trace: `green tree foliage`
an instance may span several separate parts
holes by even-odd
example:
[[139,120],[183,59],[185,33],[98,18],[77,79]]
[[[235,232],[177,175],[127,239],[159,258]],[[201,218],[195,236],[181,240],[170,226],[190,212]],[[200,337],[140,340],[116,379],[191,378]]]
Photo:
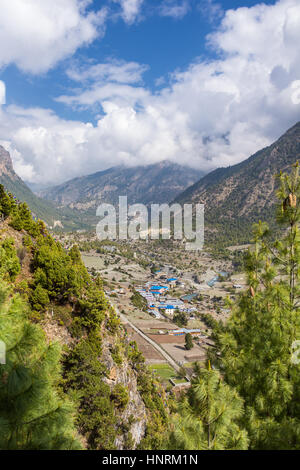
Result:
[[194,346],[193,339],[192,335],[189,333],[188,332],[185,336],[185,349],[187,350],[191,350],[193,347]]
[[175,450],[226,450],[247,449],[248,445],[248,439],[247,434],[240,425],[240,421],[243,415],[243,401],[239,396],[237,392],[223,382],[218,371],[201,368],[196,365],[195,370],[196,377],[192,381],[191,387],[186,396],[179,405],[179,413],[173,422],[172,430],[170,435],[169,448]]
[[186,368],[183,366],[181,366],[178,373],[179,377],[184,378],[186,377],[188,373]]
[[0,449],[16,450],[77,449],[82,448],[75,437],[75,429],[73,423],[73,410],[69,401],[58,391],[57,386],[60,376],[60,353],[56,344],[47,345],[45,339],[43,331],[37,326],[33,325],[26,320],[26,306],[17,295],[11,297],[2,282],[0,289],[0,338],[6,345],[7,351],[6,364],[0,366]]
[[174,316],[173,319],[174,323],[176,323],[179,327],[183,327],[187,326],[188,322],[188,320],[186,314],[183,312],[178,311]]
[[21,270],[20,262],[16,252],[13,239],[9,238],[4,240],[0,245],[0,276],[5,278],[9,281],[14,281]]
[[[77,318],[80,325],[89,331],[96,331],[100,329],[102,323],[105,319],[109,321],[107,318],[106,313],[109,309],[108,303],[104,295],[103,291],[93,284],[91,284],[86,291],[84,296],[79,299],[76,306],[75,313],[78,317]],[[113,311],[111,314],[113,315]]]
[[98,335],[91,333],[88,338],[81,340],[68,355],[65,361],[65,367],[66,373],[65,385],[67,390],[71,389],[75,391],[79,404],[77,421],[80,432],[85,435],[87,440],[89,449],[95,450],[108,449],[114,449],[114,442],[117,434],[116,425],[117,421],[115,413],[114,403],[111,399],[111,391],[109,385],[102,380],[108,375],[108,371],[101,361],[102,350],[101,339]]
[[36,288],[32,291],[30,298],[30,302],[34,310],[38,311],[42,310],[49,304],[50,300],[46,289],[44,289],[39,283]]
[[147,308],[147,302],[145,298],[140,295],[137,291],[134,291],[134,293],[131,297],[130,299],[133,305],[137,308],[142,310],[146,310]]
[[142,370],[143,370],[144,366],[145,360],[142,354],[139,350],[136,342],[135,341],[131,341],[128,346],[127,356],[133,368],[138,372]]
[[32,266],[35,273],[34,278],[36,286],[39,285],[48,292],[50,298],[57,299],[62,302],[67,301],[73,296],[79,296],[83,290],[88,285],[89,277],[85,268],[81,260],[78,256],[79,250],[74,248],[67,254],[60,244],[55,242],[50,236],[44,235],[40,235],[34,248],[34,253]]
[[139,449],[145,450],[158,449],[164,448],[168,434],[169,416],[167,406],[167,399],[164,391],[161,386],[154,381],[151,373],[145,363],[145,358],[139,350],[136,341],[129,341],[127,352],[127,357],[131,366],[136,371],[138,388],[148,412],[148,417],[145,436],[144,437],[139,445]]
[[23,228],[23,222],[19,213],[16,211],[13,215],[12,219],[10,223],[11,227],[18,231],[21,231]]
[[123,409],[125,409],[129,401],[129,395],[127,389],[121,384],[117,384],[113,389],[111,393],[111,398],[118,408]]
[[3,185],[0,184],[0,214],[5,218],[9,216],[11,212],[14,205],[13,198],[10,197],[5,191]]
[[147,422],[146,431],[145,435],[139,446],[141,450],[162,449],[165,447],[168,434],[168,429],[169,417],[166,404],[167,400],[162,389],[153,380],[151,374],[145,366],[140,371],[138,377],[138,388],[149,414]]
[[4,189],[3,185],[0,185],[0,218],[5,219],[9,217],[10,224],[15,230],[20,231],[24,230],[31,236],[35,237],[46,232],[46,228],[44,223],[40,220],[37,221],[35,217],[31,213],[30,209],[26,203],[21,203],[10,193],[6,193]]
[[278,192],[279,203],[277,220],[282,229],[280,238],[274,242],[267,225],[261,222],[254,227],[254,247],[248,253],[247,262],[248,290],[241,294],[237,303],[232,306],[232,315],[228,325],[218,336],[218,343],[220,347],[222,365],[226,381],[236,388],[245,401],[246,409],[246,424],[251,441],[251,448],[260,449],[300,449],[300,381],[299,366],[291,360],[293,342],[300,339],[300,236],[299,232],[300,210],[300,187],[299,168],[297,163],[290,176],[283,174],[279,175],[280,188]]
[[[8,241],[0,250],[0,266],[13,284],[14,290],[29,300],[33,310],[26,313],[26,318],[39,323],[41,317],[40,313],[50,304],[53,313],[51,321],[57,321],[66,328],[73,339],[70,349],[65,350],[62,376],[58,366],[59,356],[56,346],[47,347],[41,329],[24,318],[24,334],[15,321],[14,346],[22,343],[24,337],[29,337],[28,356],[20,349],[34,386],[27,390],[24,384],[24,399],[28,397],[28,414],[33,416],[35,428],[30,429],[31,421],[19,421],[16,444],[4,441],[6,434],[0,432],[4,448],[69,448],[76,447],[71,430],[71,408],[61,391],[57,391],[58,383],[62,383],[64,390],[77,404],[76,425],[85,440],[88,449],[115,449],[117,436],[122,437],[125,448],[132,448],[135,444],[130,433],[130,425],[126,415],[129,398],[126,382],[112,386],[109,368],[113,367],[123,376],[123,363],[128,365],[128,380],[137,380],[138,388],[147,410],[147,426],[146,435],[141,444],[141,448],[150,449],[163,447],[168,420],[166,397],[154,382],[135,343],[129,341],[116,313],[106,300],[101,279],[95,274],[91,279],[82,263],[79,250],[76,246],[67,251],[49,235],[43,223],[33,219],[26,205],[17,203],[13,197],[4,193],[0,199],[0,214],[2,219],[7,217],[10,224],[15,230],[23,232],[23,246],[18,254],[12,242]],[[30,267],[32,276],[27,281],[14,282],[25,253],[31,261]],[[49,428],[49,435],[42,431],[44,422]],[[40,390],[43,398],[42,404],[38,402]],[[57,402],[57,411],[52,413],[52,407]],[[49,408],[49,420],[43,413]],[[39,378],[44,379],[45,384],[40,384]],[[36,417],[35,410],[42,413]],[[31,341],[31,333],[36,335]],[[12,398],[9,405],[14,406]],[[0,421],[2,408],[0,403]],[[34,397],[29,394],[32,389]],[[103,339],[105,344],[102,352]]]
[[21,203],[14,206],[11,212],[11,220],[10,224],[15,230],[19,231],[24,230],[34,237],[38,235],[43,228],[43,222],[38,222],[40,223],[35,222],[29,208],[26,203]]

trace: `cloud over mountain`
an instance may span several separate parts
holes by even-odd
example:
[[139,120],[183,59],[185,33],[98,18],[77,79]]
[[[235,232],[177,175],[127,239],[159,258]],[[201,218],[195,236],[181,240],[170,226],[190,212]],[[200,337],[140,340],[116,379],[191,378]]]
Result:
[[298,0],[280,0],[274,5],[259,4],[250,8],[227,10],[217,29],[206,39],[215,59],[197,59],[185,70],[175,71],[166,87],[153,92],[144,87],[142,79],[147,67],[135,62],[113,61],[68,69],[68,77],[73,80],[74,89],[58,97],[59,102],[72,107],[92,109],[97,117],[97,124],[63,120],[51,111],[42,109],[23,109],[13,106],[2,108],[0,116],[0,134],[10,141],[20,154],[19,169],[31,174],[31,180],[54,184],[82,174],[87,174],[119,164],[133,165],[154,163],[166,159],[206,170],[237,163],[273,141],[288,128],[300,119],[300,107],[292,98],[295,94],[295,83],[300,77],[300,5]]

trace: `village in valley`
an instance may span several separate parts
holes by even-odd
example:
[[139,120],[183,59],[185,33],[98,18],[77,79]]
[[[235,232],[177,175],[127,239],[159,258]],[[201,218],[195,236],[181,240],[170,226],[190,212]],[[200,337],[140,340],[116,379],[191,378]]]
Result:
[[[83,233],[55,235],[68,250],[75,242],[81,250],[83,261],[91,274],[101,276],[107,298],[115,309],[128,333],[138,345],[147,363],[160,380],[167,387],[183,387],[188,384],[194,361],[205,363],[208,348],[215,347],[211,336],[211,319],[225,321],[229,315],[227,298],[233,299],[237,292],[244,288],[245,276],[233,267],[232,257],[219,259],[207,251],[187,252],[181,244],[168,241],[168,250],[163,243],[139,241],[113,242],[100,242],[90,235]],[[232,254],[236,250],[243,251],[246,247],[233,247]]]

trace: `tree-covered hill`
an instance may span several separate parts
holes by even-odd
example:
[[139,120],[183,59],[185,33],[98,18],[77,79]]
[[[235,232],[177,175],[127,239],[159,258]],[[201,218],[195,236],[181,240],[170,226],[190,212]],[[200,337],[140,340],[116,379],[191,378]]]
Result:
[[[76,245],[67,251],[51,237],[43,221],[35,221],[26,203],[20,203],[0,185],[0,338],[7,346],[7,364],[0,367],[0,421],[2,425],[0,435],[0,448],[31,449],[45,448],[132,449],[137,447],[153,449],[161,447],[167,427],[168,414],[164,392],[152,378],[136,345],[127,335],[114,311],[107,301],[103,291],[101,279],[89,275],[81,260],[80,253]],[[32,430],[23,425],[32,415],[36,425]],[[13,396],[20,397],[14,406],[10,405]],[[50,425],[45,417],[53,412],[53,418]],[[42,440],[42,434],[46,434],[49,438]],[[34,400],[31,394],[34,390]]]

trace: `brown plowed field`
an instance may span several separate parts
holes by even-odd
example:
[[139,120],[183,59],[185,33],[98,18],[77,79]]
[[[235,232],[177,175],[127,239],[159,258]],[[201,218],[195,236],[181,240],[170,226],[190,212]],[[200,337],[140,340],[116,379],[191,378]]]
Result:
[[152,363],[159,362],[166,362],[165,358],[150,344],[130,327],[126,325],[126,329],[131,338],[136,342],[140,350],[144,356],[146,360],[146,362]]
[[165,335],[148,335],[150,339],[151,339],[157,343],[160,344],[184,344],[185,342],[185,336],[181,336]]

